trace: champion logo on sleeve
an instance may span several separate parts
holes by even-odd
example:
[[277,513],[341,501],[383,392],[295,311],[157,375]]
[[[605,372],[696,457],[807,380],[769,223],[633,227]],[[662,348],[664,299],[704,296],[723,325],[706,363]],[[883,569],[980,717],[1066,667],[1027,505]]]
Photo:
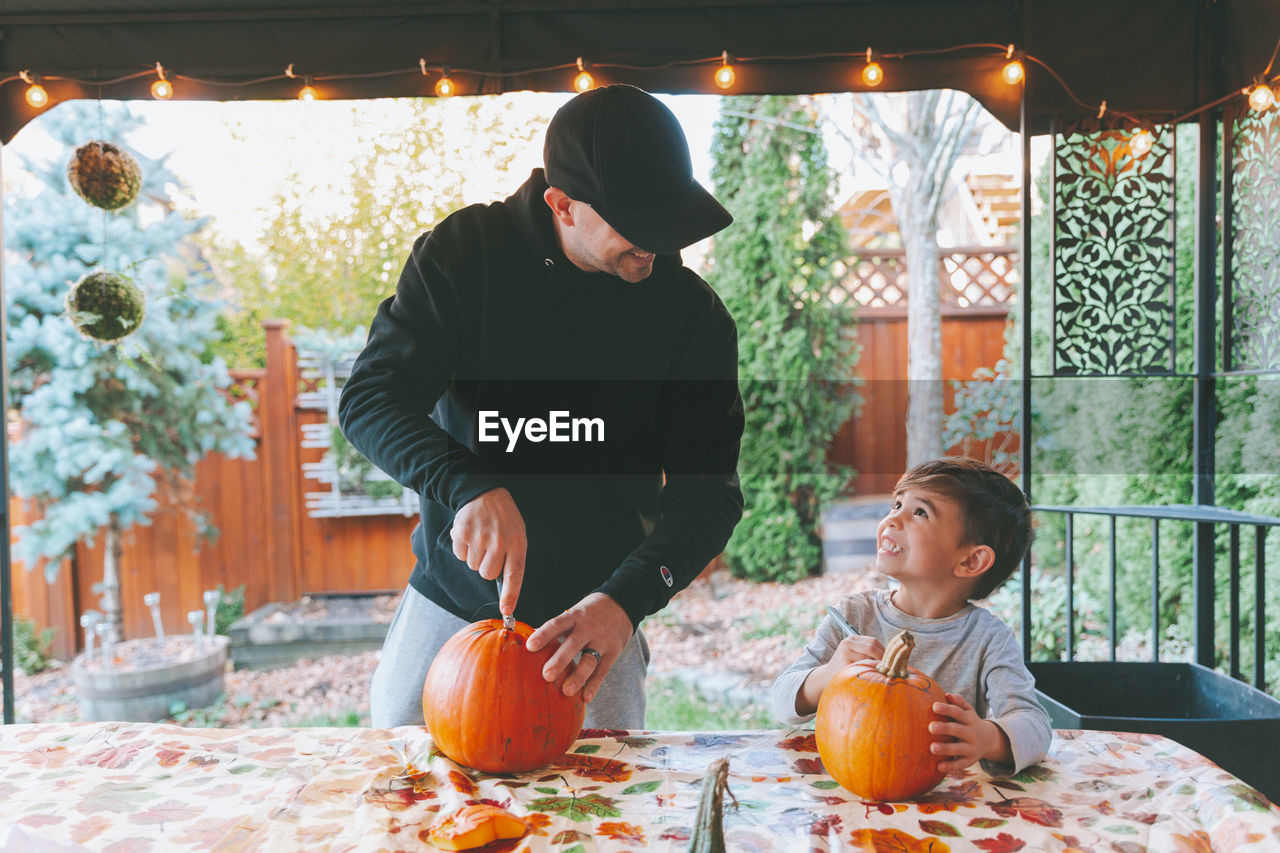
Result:
[[673,575],[667,567],[665,565],[658,567],[663,580],[668,587],[673,587],[674,583]]

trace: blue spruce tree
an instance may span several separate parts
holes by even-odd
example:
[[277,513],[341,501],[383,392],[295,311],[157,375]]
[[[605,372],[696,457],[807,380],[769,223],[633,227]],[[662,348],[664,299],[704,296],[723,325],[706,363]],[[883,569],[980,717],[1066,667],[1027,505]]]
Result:
[[[118,566],[121,531],[149,520],[160,484],[190,476],[199,458],[215,450],[234,456],[253,455],[248,404],[231,402],[224,392],[231,382],[225,364],[206,355],[220,310],[189,239],[202,223],[185,219],[170,205],[167,187],[178,182],[163,161],[138,156],[144,180],[137,201],[111,213],[89,205],[72,190],[66,169],[77,147],[95,138],[123,146],[142,121],[124,106],[70,102],[50,111],[36,125],[57,143],[22,159],[26,180],[6,195],[5,247],[10,405],[20,418],[21,434],[10,449],[10,484],[15,495],[38,504],[42,517],[18,530],[13,554],[30,568],[42,557],[52,558],[45,571],[52,582],[62,558],[79,542],[103,533],[105,548],[101,603],[119,638]],[[146,315],[135,332],[113,344],[96,341],[80,333],[68,312],[67,296],[75,282],[95,271],[119,272],[131,278],[146,296]]]

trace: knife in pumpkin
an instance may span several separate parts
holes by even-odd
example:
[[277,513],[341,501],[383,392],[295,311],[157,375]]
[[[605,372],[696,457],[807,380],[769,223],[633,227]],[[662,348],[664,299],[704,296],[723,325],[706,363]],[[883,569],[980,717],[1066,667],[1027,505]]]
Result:
[[[502,614],[499,610],[499,615],[503,622],[504,629],[511,630],[515,628],[515,621],[513,615]],[[502,591],[502,582],[500,576],[494,579],[498,595],[499,608],[500,606]]]

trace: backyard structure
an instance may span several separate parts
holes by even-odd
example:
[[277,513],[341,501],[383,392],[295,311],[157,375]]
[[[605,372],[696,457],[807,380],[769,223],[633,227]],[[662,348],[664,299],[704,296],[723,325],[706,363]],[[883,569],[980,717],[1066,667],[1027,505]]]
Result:
[[[164,494],[150,524],[134,526],[124,536],[121,563],[125,639],[150,636],[154,630],[143,595],[159,591],[162,622],[170,633],[185,627],[185,613],[199,605],[202,591],[220,586],[230,593],[243,585],[246,613],[272,602],[291,602],[309,594],[399,591],[412,560],[408,535],[416,522],[417,498],[409,491],[377,498],[346,482],[340,489],[331,455],[337,394],[357,347],[309,345],[312,336],[292,336],[286,321],[264,323],[267,367],[232,370],[234,395],[253,404],[255,455],[249,459],[210,454],[198,464],[191,494]],[[891,488],[907,458],[903,429],[907,388],[900,378],[905,348],[902,291],[894,286],[902,277],[900,252],[857,257],[841,286],[858,307],[859,321],[853,330],[865,348],[857,373],[868,381],[859,389],[868,401],[833,442],[832,456],[852,459],[860,472],[857,485],[861,494],[883,494]],[[1006,262],[1011,251],[974,248],[946,253],[938,277],[948,292],[943,328],[956,378],[969,378],[975,365],[992,365],[999,356],[1001,335],[1009,307],[1009,289],[996,288],[998,296],[964,296],[980,276],[956,273]],[[67,660],[86,647],[76,624],[79,613],[96,606],[95,582],[102,555],[102,542],[80,545],[65,559],[53,585],[19,563],[14,574],[15,612],[41,628],[56,628],[52,651]],[[207,512],[218,535],[203,539],[184,508]],[[29,522],[37,510],[14,498],[10,508],[15,527]]]
[[[362,495],[348,495],[336,510],[328,481],[306,476],[325,467],[323,444],[307,437],[326,432],[326,376],[320,364],[299,370],[298,353],[282,321],[266,323],[267,368],[233,371],[237,392],[254,403],[256,454],[252,460],[210,454],[199,463],[194,480],[194,496],[171,496],[169,506],[186,501],[210,513],[221,535],[204,541],[184,512],[158,511],[150,525],[137,526],[125,534],[121,564],[125,638],[149,636],[154,632],[143,595],[160,591],[162,621],[170,632],[185,630],[185,613],[200,605],[202,591],[222,586],[228,592],[244,586],[246,612],[269,602],[291,602],[311,593],[400,590],[410,564],[409,534],[416,519],[416,498],[408,514],[394,499],[375,502]],[[41,625],[57,628],[54,652],[67,659],[79,650],[77,614],[97,601],[90,585],[95,581],[102,543],[78,546],[50,586],[39,571],[15,573],[16,610]],[[12,508],[20,524],[24,507],[16,501]]]
[[[1062,128],[1061,116],[1088,124],[1073,142],[1092,156],[1117,151],[1129,170],[1154,171],[1171,124],[1195,120],[1200,128],[1195,363],[1188,376],[1194,384],[1196,541],[1195,550],[1196,661],[1216,665],[1212,505],[1214,501],[1213,416],[1218,381],[1230,372],[1269,373],[1280,367],[1262,342],[1275,339],[1275,311],[1249,310],[1271,304],[1276,290],[1274,244],[1251,237],[1274,228],[1276,210],[1264,206],[1243,216],[1229,200],[1246,186],[1275,186],[1275,112],[1253,127],[1239,109],[1257,74],[1276,84],[1272,48],[1280,34],[1280,6],[1258,0],[1204,4],[1187,0],[1168,0],[1141,6],[1064,2],[944,4],[920,3],[691,4],[657,9],[590,2],[507,8],[499,4],[470,11],[450,4],[427,4],[417,16],[383,3],[340,21],[286,4],[239,23],[216,10],[167,17],[158,4],[130,4],[129,12],[99,21],[90,8],[43,16],[38,3],[10,4],[26,11],[0,17],[7,35],[0,137],[7,140],[37,110],[24,99],[35,78],[18,81],[18,70],[46,68],[49,98],[143,96],[158,72],[136,72],[162,55],[185,56],[198,73],[174,76],[179,97],[229,97],[204,77],[223,75],[239,97],[293,97],[305,81],[292,69],[334,71],[318,84],[335,98],[424,93],[426,84],[457,67],[460,92],[566,87],[576,57],[587,56],[600,82],[621,79],[659,91],[713,91],[710,73],[730,45],[739,55],[738,91],[776,93],[862,88],[855,74],[864,61],[848,49],[849,33],[886,51],[886,88],[953,87],[969,90],[997,117],[1023,131],[1022,210],[1029,210],[1029,134]],[[1126,321],[1109,324],[1106,334],[1074,349],[1062,349],[1050,372],[1077,376],[1172,375],[1175,367],[1160,347],[1134,346],[1127,333],[1149,334],[1147,324]],[[1164,330],[1173,307],[1128,304],[1119,292],[1132,283],[1122,275],[1107,279],[1090,299],[1071,293],[1100,263],[1081,254],[1074,272],[1065,263],[1052,283],[1058,303],[1088,306],[1079,316],[1137,316]],[[1032,296],[1036,283],[1023,274],[1022,475],[1028,489],[1032,478]],[[1233,151],[1223,183],[1225,244],[1221,257],[1214,241],[1218,139],[1249,141]],[[1254,575],[1258,604],[1255,633],[1265,639],[1266,571],[1261,533]],[[1225,291],[1224,358],[1217,359],[1215,313],[1220,260]],[[1000,71],[1019,51],[1027,51],[1025,85],[1004,83]],[[1100,206],[1082,207],[1086,233],[1134,223],[1104,222]],[[375,55],[400,61],[406,74],[367,75]],[[1159,303],[1164,255],[1142,269]],[[1055,327],[1066,339],[1102,331],[1076,319]],[[1157,156],[1149,160],[1128,142],[1150,127]],[[1161,197],[1147,211],[1161,229],[1168,216]],[[1235,255],[1233,247],[1269,246],[1273,254]],[[1123,267],[1126,255],[1116,253],[1101,260],[1113,273]],[[1025,583],[1024,626],[1032,622],[1032,590]],[[340,49],[326,35],[339,26],[349,37]],[[122,80],[110,86],[101,70],[120,68]],[[1031,237],[1024,228],[1021,255],[1027,264]],[[1261,656],[1252,677],[1265,680]],[[1140,358],[1113,358],[1121,349]],[[132,27],[131,38],[113,38]]]

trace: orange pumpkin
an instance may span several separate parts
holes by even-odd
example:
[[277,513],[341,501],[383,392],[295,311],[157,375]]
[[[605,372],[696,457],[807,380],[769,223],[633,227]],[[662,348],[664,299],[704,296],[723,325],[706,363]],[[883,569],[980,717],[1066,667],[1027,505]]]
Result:
[[521,838],[527,831],[527,826],[519,817],[504,809],[490,804],[475,803],[466,805],[455,811],[438,819],[428,831],[428,842],[441,849],[452,850],[468,850],[486,846],[496,840]]
[[947,702],[944,692],[927,676],[908,665],[915,638],[904,630],[890,640],[881,661],[857,661],[835,675],[820,698],[816,714],[815,736],[817,748],[828,773],[847,790],[866,800],[881,802],[908,799],[932,789],[944,776],[936,767],[943,758],[930,752],[930,744],[939,738],[928,733],[931,721],[948,721],[931,710],[934,702]]
[[449,639],[434,659],[423,686],[424,721],[439,749],[451,760],[486,773],[518,773],[542,767],[564,753],[580,734],[586,710],[580,693],[568,698],[561,691],[563,677],[554,684],[543,680],[542,669],[555,650],[554,644],[534,654],[525,648],[525,641],[534,629],[518,620],[512,628],[504,628],[502,619],[473,622]]

